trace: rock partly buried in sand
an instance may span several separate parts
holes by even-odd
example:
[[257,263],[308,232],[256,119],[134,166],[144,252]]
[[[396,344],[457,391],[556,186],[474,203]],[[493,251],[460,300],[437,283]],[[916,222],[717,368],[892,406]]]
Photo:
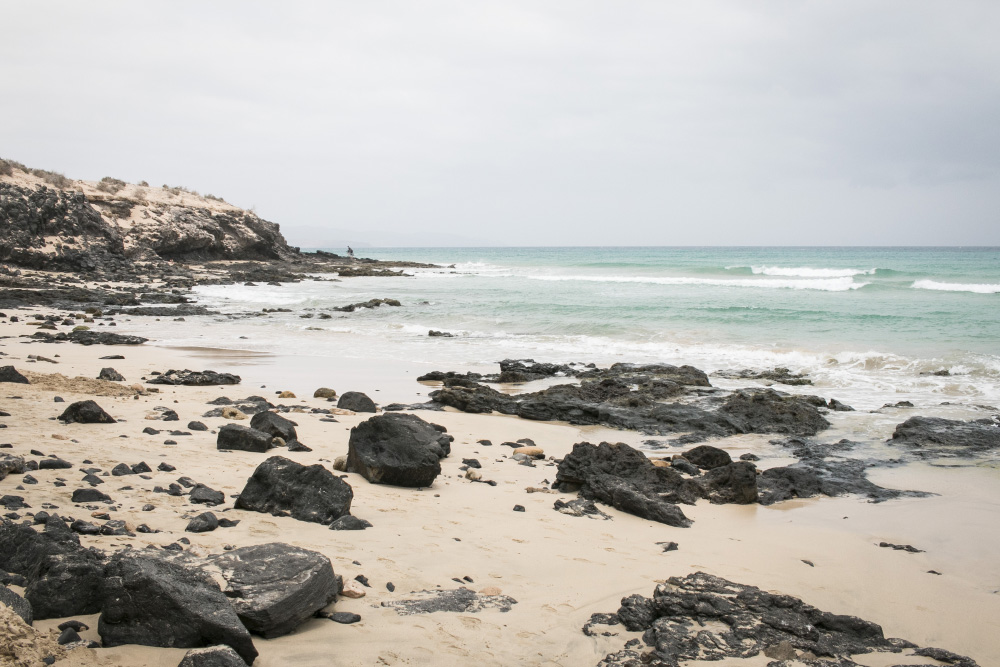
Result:
[[217,645],[204,648],[192,649],[185,654],[178,667],[248,667],[246,662],[230,647],[225,645]]
[[238,617],[229,600],[210,576],[189,564],[172,560],[163,555],[147,552],[124,551],[115,555],[108,564],[98,629],[105,647],[133,644],[174,648],[195,648],[220,644],[229,644],[247,663],[252,663],[258,654],[249,633]]
[[116,423],[116,420],[106,412],[93,400],[87,400],[71,403],[58,418],[65,423],[98,423],[107,424]]
[[501,612],[508,612],[517,601],[513,598],[505,595],[482,595],[464,587],[452,590],[421,591],[415,594],[420,597],[408,599],[382,602],[380,606],[394,609],[400,615],[408,615],[440,612],[477,613],[485,609],[497,609]]
[[[643,639],[652,650],[640,656],[639,651],[629,647],[607,656],[600,664],[608,667],[644,664],[659,667],[674,667],[688,661],[746,659],[763,653],[768,657],[776,657],[775,648],[783,646],[785,658],[813,662],[817,657],[832,658],[837,665],[857,665],[850,656],[875,652],[899,653],[901,649],[916,647],[905,640],[885,638],[881,626],[857,617],[834,614],[817,609],[792,596],[769,593],[753,586],[741,585],[700,571],[682,578],[674,577],[656,587],[652,599],[635,594],[622,599],[622,605],[615,614],[594,614],[584,629],[584,634],[594,634],[593,626],[622,624],[631,632],[645,632]],[[975,661],[942,651],[951,657],[947,663],[974,667]],[[924,655],[940,649],[917,649],[913,654]]]
[[19,372],[11,365],[0,367],[0,382],[26,384],[30,384],[29,380]]
[[268,433],[257,429],[235,424],[226,424],[219,429],[217,437],[217,450],[236,450],[262,453],[268,451],[271,447],[272,436]]
[[2,454],[0,457],[0,481],[4,480],[8,474],[22,474],[26,471],[26,466],[24,458],[20,456],[8,454]]
[[279,437],[286,441],[296,440],[297,436],[295,428],[296,423],[274,412],[268,411],[256,413],[251,419],[250,427],[267,433],[273,437]]
[[72,342],[87,346],[95,344],[108,345],[138,345],[147,342],[148,339],[137,336],[87,330],[80,330],[69,333],[67,337]]
[[253,633],[269,638],[285,635],[333,601],[337,594],[338,584],[329,558],[317,552],[281,543],[270,543],[240,548],[209,557],[210,563],[220,569],[227,585],[224,591],[245,627]]
[[375,413],[377,410],[376,404],[364,393],[351,391],[343,394],[338,401],[337,408],[349,410],[354,412]]
[[568,502],[560,500],[556,500],[554,504],[554,509],[561,513],[576,517],[587,517],[593,519],[611,520],[611,517],[597,508],[594,501],[583,498],[578,498]]
[[18,594],[4,586],[0,586],[0,605],[5,605],[13,610],[26,624],[31,625],[33,622],[33,611],[29,602]]
[[272,456],[258,466],[234,504],[236,508],[273,514],[277,516],[290,516],[298,520],[328,524],[349,513],[354,492],[349,484],[318,464],[306,466],[279,456]]
[[915,416],[898,425],[895,430],[889,444],[906,446],[914,455],[923,458],[951,457],[970,458],[1000,448],[1000,418],[987,418],[970,421],[961,421],[927,417]]
[[336,398],[337,392],[333,389],[324,387],[320,387],[314,391],[313,398],[324,398],[329,399]]
[[227,385],[234,385],[241,383],[241,377],[237,375],[206,370],[199,372],[186,369],[182,370],[171,369],[166,372],[149,380],[149,384],[196,386]]
[[351,429],[346,470],[360,474],[373,483],[388,484],[407,487],[429,487],[441,471],[440,460],[448,455],[453,437],[445,433],[444,427],[426,422],[415,415],[395,413],[391,413],[370,418]]
[[117,371],[111,367],[106,367],[101,369],[97,379],[119,382],[125,381],[125,378]]
[[369,521],[349,515],[345,515],[330,524],[330,529],[339,531],[346,530],[363,530],[372,527],[372,525]]

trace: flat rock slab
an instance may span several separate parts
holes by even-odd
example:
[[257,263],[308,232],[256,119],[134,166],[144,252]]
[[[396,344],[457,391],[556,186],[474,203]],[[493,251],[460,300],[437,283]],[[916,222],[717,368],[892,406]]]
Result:
[[623,624],[627,630],[644,632],[643,642],[653,650],[639,653],[638,642],[604,658],[601,667],[645,665],[672,667],[687,661],[714,661],[751,658],[762,653],[771,658],[780,652],[783,659],[816,660],[818,656],[835,659],[834,664],[843,667],[859,667],[850,656],[875,652],[899,653],[901,649],[915,649],[914,655],[936,654],[948,658],[948,664],[977,667],[973,660],[938,649],[920,649],[906,640],[885,638],[881,626],[857,617],[834,614],[817,609],[792,596],[769,593],[753,586],[738,584],[700,571],[682,578],[674,577],[656,587],[652,599],[635,594],[624,598],[616,614],[594,614],[583,630],[588,636],[595,634],[593,626]]
[[502,595],[482,595],[464,587],[451,590],[421,591],[415,594],[417,598],[389,601],[383,601],[380,606],[392,608],[400,615],[408,615],[440,612],[477,613],[485,609],[497,609],[502,612],[508,612],[517,601],[513,597]]
[[961,458],[971,458],[1000,448],[1000,421],[997,417],[970,421],[963,421],[917,416],[897,425],[889,444],[903,446],[920,458],[954,457]]
[[272,456],[258,466],[244,488],[235,504],[235,508],[268,513],[278,516],[290,516],[298,520],[329,524],[349,513],[354,492],[349,484],[319,464],[306,466],[281,456]]
[[209,557],[212,564],[220,569],[227,583],[225,591],[244,626],[253,633],[269,638],[286,635],[335,599],[339,587],[330,560],[320,553],[281,543],[270,543],[236,549]]
[[210,576],[193,566],[158,554],[121,552],[112,558],[107,567],[98,631],[106,647],[132,644],[176,648],[197,648],[224,643],[233,648],[245,662],[252,663],[258,654],[249,633],[241,622],[229,600]]
[[201,386],[224,385],[234,385],[241,383],[241,376],[227,373],[219,373],[209,370],[199,371],[171,369],[147,381],[151,384],[168,385]]

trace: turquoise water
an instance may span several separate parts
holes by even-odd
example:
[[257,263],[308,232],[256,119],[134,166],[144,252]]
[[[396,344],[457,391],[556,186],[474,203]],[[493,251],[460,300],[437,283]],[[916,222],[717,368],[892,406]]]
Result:
[[929,358],[1000,354],[1000,248],[509,248],[450,249],[375,249],[359,254],[383,259],[405,259],[455,265],[459,280],[429,285],[424,281],[407,292],[436,300],[439,327],[524,334],[574,334],[637,341],[715,342],[765,348],[785,348],[818,351],[872,350]]
[[[1000,404],[1000,248],[390,248],[359,251],[359,256],[429,262],[436,268],[409,270],[407,277],[353,278],[335,282],[317,280],[279,286],[202,286],[195,289],[199,302],[227,314],[210,328],[139,323],[164,345],[228,347],[312,358],[317,369],[378,368],[406,379],[428,370],[494,370],[502,358],[524,358],[567,363],[657,362],[694,365],[707,371],[784,366],[810,375],[816,386],[808,388],[870,410],[903,399],[923,406]],[[396,298],[404,305],[342,313],[331,308],[374,298]],[[247,318],[239,314],[280,307],[292,312]],[[428,337],[430,329],[452,333],[454,338]]]

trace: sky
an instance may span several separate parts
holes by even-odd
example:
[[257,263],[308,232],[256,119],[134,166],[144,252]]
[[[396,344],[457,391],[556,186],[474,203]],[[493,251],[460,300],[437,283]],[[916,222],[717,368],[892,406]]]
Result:
[[279,224],[290,242],[303,247],[485,245],[1000,245],[1000,2],[898,0],[630,2],[589,0],[476,2],[184,2],[0,0],[0,156],[88,181],[107,177],[181,186],[222,197]]

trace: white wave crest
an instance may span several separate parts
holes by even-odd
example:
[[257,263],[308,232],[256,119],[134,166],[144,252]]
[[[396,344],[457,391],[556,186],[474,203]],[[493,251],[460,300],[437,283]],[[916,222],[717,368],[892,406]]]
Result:
[[815,278],[825,278],[852,277],[858,275],[874,275],[878,269],[874,268],[865,270],[855,269],[845,269],[798,267],[751,266],[751,271],[755,274],[771,276]]
[[725,287],[746,287],[780,289],[806,289],[826,291],[845,291],[859,289],[869,283],[855,283],[851,277],[802,279],[720,279],[685,277],[593,276],[567,275],[569,276],[527,276],[531,279],[547,281],[574,281],[671,285],[701,285]]
[[921,289],[943,291],[968,292],[985,294],[1000,293],[1000,284],[974,284],[952,283],[941,282],[923,279],[913,282],[912,288]]

